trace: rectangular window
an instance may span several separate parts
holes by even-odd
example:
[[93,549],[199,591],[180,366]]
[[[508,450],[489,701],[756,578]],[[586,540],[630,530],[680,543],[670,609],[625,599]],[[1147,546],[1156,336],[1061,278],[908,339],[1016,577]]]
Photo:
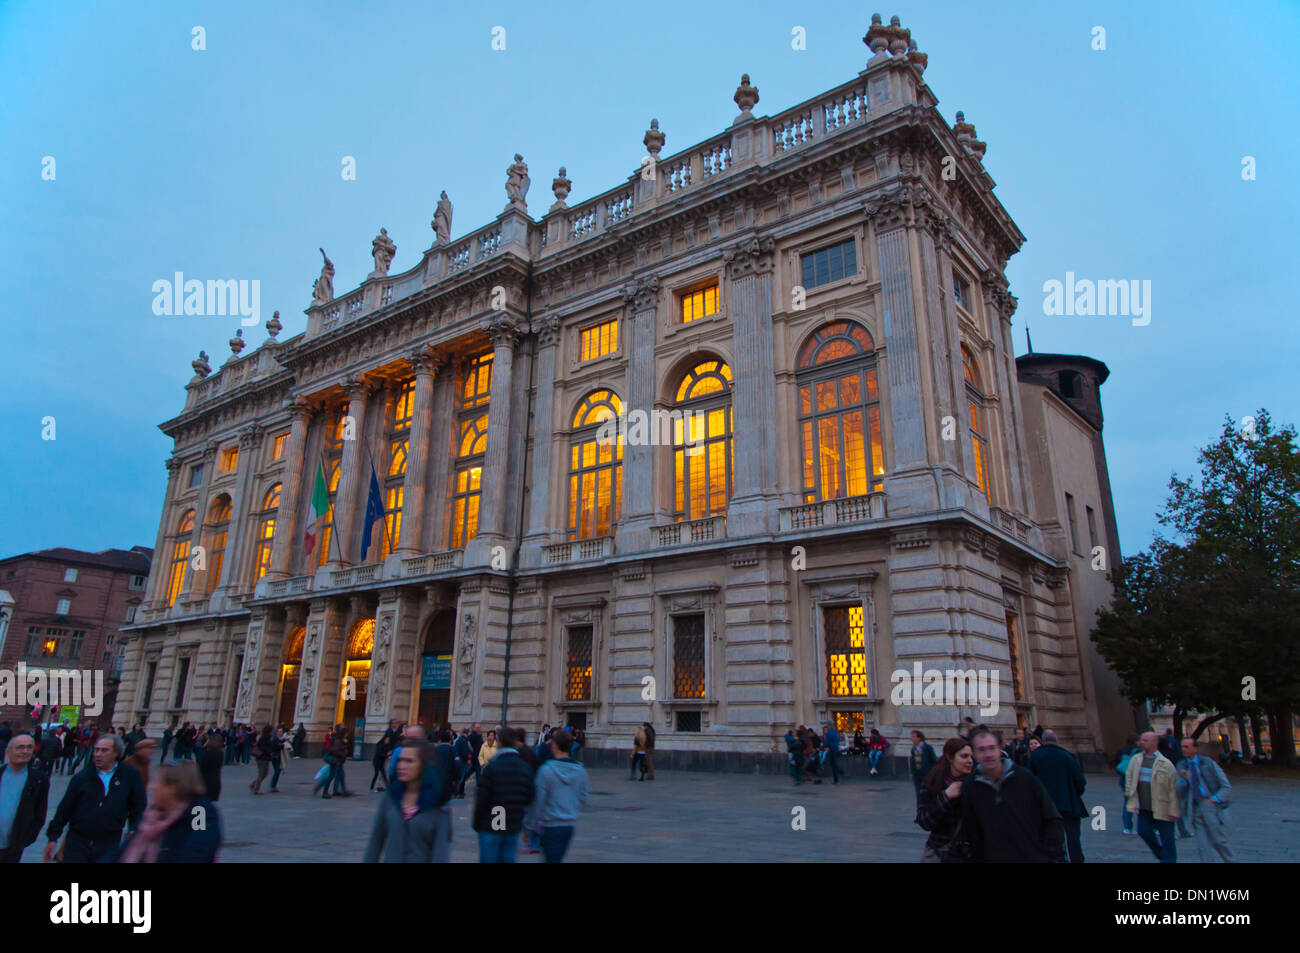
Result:
[[183,706],[190,668],[190,657],[182,657],[179,661],[179,667],[177,681],[177,689],[174,698],[174,707],[179,708]]
[[150,707],[157,668],[157,660],[148,662],[146,669],[145,679],[141,695],[140,708],[146,708]]
[[805,290],[834,282],[856,275],[856,250],[855,239],[848,240],[801,256],[801,280]]
[[952,274],[953,298],[955,302],[964,309],[970,311],[970,295],[969,284],[954,271]]
[[77,630],[73,632],[68,646],[66,658],[70,660],[78,660],[81,654],[85,636],[85,632],[81,630]]
[[1095,514],[1094,510],[1090,506],[1086,508],[1086,516],[1090,540],[1090,548],[1094,548],[1098,546],[1098,538]]
[[1012,613],[1006,613],[1006,624],[1013,693],[1014,700],[1021,701],[1026,699],[1020,649],[1017,616]]
[[701,732],[701,711],[680,711],[676,713],[676,719],[675,726],[677,731],[682,732]]
[[572,626],[568,630],[568,647],[566,665],[565,701],[591,701],[592,681],[593,626]]
[[1077,522],[1074,498],[1071,494],[1066,493],[1065,497],[1067,512],[1070,543],[1072,551],[1076,554],[1079,554],[1077,527]]
[[618,351],[618,319],[611,319],[582,329],[580,333],[580,360],[585,362]]
[[704,614],[674,615],[673,654],[673,685],[675,698],[705,698],[705,647]]
[[28,636],[25,654],[29,657],[34,657],[41,651],[41,645],[42,629],[39,627],[29,627],[28,632]]
[[823,608],[828,686],[828,695],[833,696],[864,696],[870,694],[866,669],[864,613],[862,605],[830,607]]
[[220,468],[219,472],[226,473],[235,471],[237,467],[238,457],[238,448],[231,447],[221,451],[220,458]]
[[78,573],[77,568],[65,568],[64,582],[76,582]]
[[197,464],[191,467],[190,476],[189,487],[194,488],[201,485],[203,473],[203,464]]
[[[138,606],[134,605],[130,605],[126,607],[126,612],[125,621],[128,623],[134,623]],[[110,638],[110,644],[111,642],[111,635]]]
[[274,435],[272,443],[272,453],[271,458],[273,462],[282,459],[285,449],[288,437],[288,432]]
[[709,284],[684,293],[681,297],[681,305],[682,323],[687,323],[718,313],[718,283],[714,281]]
[[146,578],[144,575],[133,575],[129,584],[129,588],[133,590],[141,591],[145,588]]
[[864,730],[864,717],[862,711],[836,711],[832,713],[835,726],[840,735],[850,735],[854,732]]
[[55,614],[61,616],[65,616],[69,614],[70,610],[70,599],[66,598],[62,598],[57,601],[56,610]]
[[233,671],[234,676],[231,682],[231,691],[227,708],[232,709],[236,706],[237,699],[240,680],[242,676],[243,661],[244,657],[241,653],[240,655],[235,656]]

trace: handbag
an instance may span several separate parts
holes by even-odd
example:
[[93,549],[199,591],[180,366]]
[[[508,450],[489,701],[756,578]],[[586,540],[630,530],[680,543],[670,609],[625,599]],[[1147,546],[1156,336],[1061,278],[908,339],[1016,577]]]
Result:
[[963,821],[960,819],[952,837],[937,853],[941,863],[969,863],[972,859],[972,853],[970,844],[960,839]]

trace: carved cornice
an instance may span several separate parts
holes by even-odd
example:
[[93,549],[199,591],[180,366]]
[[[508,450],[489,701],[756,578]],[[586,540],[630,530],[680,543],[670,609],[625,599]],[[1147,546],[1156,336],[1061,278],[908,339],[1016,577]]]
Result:
[[532,320],[532,331],[537,335],[539,346],[543,347],[554,346],[559,342],[561,322],[557,314],[549,314]]
[[877,233],[888,231],[901,227],[906,223],[906,200],[904,191],[901,190],[866,201],[863,207],[867,219],[872,222]]
[[653,310],[657,302],[660,289],[659,278],[651,276],[638,278],[624,288],[624,297],[627,303],[637,312]]
[[770,273],[774,266],[774,249],[775,243],[773,237],[753,235],[723,250],[723,258],[726,265],[729,280],[735,280],[745,277]]

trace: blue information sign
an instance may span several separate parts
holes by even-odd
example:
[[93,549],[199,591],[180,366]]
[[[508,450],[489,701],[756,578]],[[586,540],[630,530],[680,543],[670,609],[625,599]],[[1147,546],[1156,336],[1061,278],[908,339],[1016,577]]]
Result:
[[426,655],[422,657],[421,690],[440,689],[450,689],[452,654],[444,655]]

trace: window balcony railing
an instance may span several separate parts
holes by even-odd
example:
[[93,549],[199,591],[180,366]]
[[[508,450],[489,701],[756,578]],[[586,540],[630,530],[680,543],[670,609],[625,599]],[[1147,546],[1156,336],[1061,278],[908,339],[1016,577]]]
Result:
[[604,559],[613,555],[613,536],[603,536],[591,539],[577,540],[545,546],[546,561],[548,565],[555,565]]
[[990,506],[990,521],[998,528],[1014,536],[1022,542],[1028,540],[1030,525],[1027,521],[1016,516],[997,506]]
[[680,522],[654,527],[657,546],[661,548],[705,542],[726,538],[726,515],[717,515],[700,519]]
[[443,552],[422,555],[405,559],[402,563],[402,575],[408,577],[461,568],[463,557],[463,550],[459,548]]
[[791,507],[784,507],[779,510],[779,527],[782,532],[822,528],[830,526],[859,523],[886,518],[885,495],[884,491],[875,491],[864,495],[817,502]]

